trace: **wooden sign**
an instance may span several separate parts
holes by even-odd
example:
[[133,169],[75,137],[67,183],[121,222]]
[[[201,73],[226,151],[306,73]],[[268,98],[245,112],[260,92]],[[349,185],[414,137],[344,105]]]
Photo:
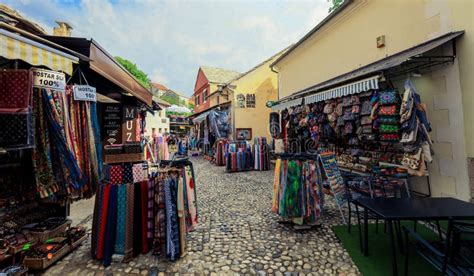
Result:
[[103,129],[104,145],[118,144],[122,144],[122,134],[121,130],[122,126],[121,124],[122,120],[122,109],[120,104],[105,104],[102,111],[103,116],[102,119]]
[[137,108],[134,106],[123,106],[123,119],[124,117],[122,128],[122,140],[124,143],[127,142],[138,142],[137,135],[136,136],[137,128],[137,122],[136,118],[138,117],[137,111],[138,112]]

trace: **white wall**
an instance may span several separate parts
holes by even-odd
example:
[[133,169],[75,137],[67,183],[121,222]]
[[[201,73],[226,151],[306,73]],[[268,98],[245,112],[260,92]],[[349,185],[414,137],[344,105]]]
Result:
[[[467,162],[467,155],[465,150],[466,144],[464,133],[464,123],[462,97],[461,85],[459,75],[459,66],[456,58],[455,63],[440,70],[437,70],[430,74],[425,74],[420,78],[412,78],[422,101],[426,104],[428,111],[428,119],[430,120],[433,130],[430,134],[434,143],[433,148],[435,153],[432,163],[428,165],[429,179],[431,186],[432,196],[437,197],[453,197],[467,201],[471,199]],[[425,184],[426,178],[412,178],[412,182],[415,186],[415,190],[426,192],[424,188]],[[396,84],[400,91],[403,91],[403,80]]]
[[155,111],[155,112],[154,116],[147,112],[146,123],[146,131],[145,136],[150,136],[153,134],[152,133],[154,127],[156,129],[158,133],[162,133],[169,132],[170,128],[169,122],[169,118],[166,117],[166,113],[163,109],[159,111]]

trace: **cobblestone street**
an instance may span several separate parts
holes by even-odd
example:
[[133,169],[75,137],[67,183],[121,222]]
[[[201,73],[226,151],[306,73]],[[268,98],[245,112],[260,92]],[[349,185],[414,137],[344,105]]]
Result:
[[[77,250],[48,270],[45,274],[109,275],[150,274],[155,275],[161,272],[168,273],[228,274],[307,275],[347,275],[358,274],[358,270],[331,230],[331,225],[342,222],[338,210],[332,207],[331,198],[327,199],[327,211],[323,218],[321,227],[310,230],[298,231],[289,225],[278,223],[278,216],[271,213],[271,203],[273,171],[226,174],[224,167],[217,167],[200,158],[193,160],[197,176],[198,205],[200,220],[197,230],[191,233],[188,239],[188,255],[174,263],[157,258],[151,254],[139,256],[129,263],[114,262],[106,269],[98,262],[90,258],[90,239]],[[73,205],[71,212],[72,217],[79,217],[84,225],[91,228],[92,203],[80,206],[90,211],[88,216],[74,215],[78,212],[87,212]]]

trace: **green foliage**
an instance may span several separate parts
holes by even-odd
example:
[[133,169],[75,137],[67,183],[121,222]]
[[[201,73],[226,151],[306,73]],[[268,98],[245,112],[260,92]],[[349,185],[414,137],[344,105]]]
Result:
[[169,95],[165,95],[161,96],[161,99],[171,104],[172,106],[173,104],[178,106],[180,105],[179,98],[180,97],[173,97]]
[[344,2],[344,0],[329,0],[327,1],[331,2],[331,7],[329,9],[329,13],[333,12],[335,10],[341,6]]
[[150,90],[150,79],[149,79],[147,74],[138,68],[135,64],[128,60],[118,56],[117,57],[116,55],[115,60],[119,63],[129,72],[145,87]]

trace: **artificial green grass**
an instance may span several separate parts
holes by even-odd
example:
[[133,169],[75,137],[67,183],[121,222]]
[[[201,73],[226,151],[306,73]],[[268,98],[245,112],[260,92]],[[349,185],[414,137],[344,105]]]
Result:
[[[369,256],[364,256],[360,249],[359,235],[357,225],[352,225],[351,234],[348,233],[347,226],[333,226],[332,229],[343,245],[362,274],[368,276],[390,275],[392,273],[391,250],[389,235],[383,232],[384,227],[383,222],[379,224],[379,232],[375,234],[375,224],[369,224],[368,240],[369,244]],[[414,275],[418,276],[427,275],[442,275],[438,271],[433,268],[428,262],[423,259],[411,248],[409,255],[409,275]],[[422,225],[417,225],[417,233],[429,241],[434,241],[438,239],[437,235]],[[400,254],[397,246],[397,259],[399,275],[403,275],[404,267],[405,255]],[[414,226],[412,222],[402,223],[408,227]],[[394,241],[398,244],[397,240]]]

